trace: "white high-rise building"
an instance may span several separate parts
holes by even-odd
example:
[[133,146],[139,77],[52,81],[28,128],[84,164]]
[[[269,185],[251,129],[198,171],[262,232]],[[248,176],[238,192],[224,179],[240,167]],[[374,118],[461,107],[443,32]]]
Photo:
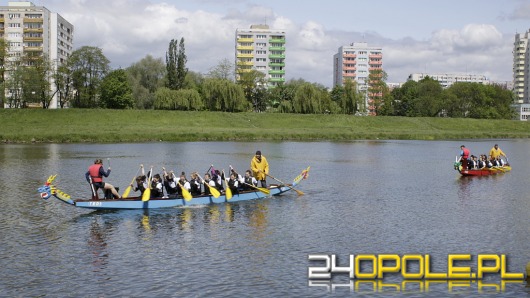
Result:
[[[43,6],[35,6],[32,2],[20,1],[12,1],[6,6],[0,6],[0,37],[5,39],[9,48],[9,59],[17,59],[30,52],[43,55],[49,58],[55,70],[66,61],[73,51],[73,46],[74,26],[57,13],[52,12]],[[49,105],[49,108],[57,108],[58,104],[57,99],[57,95],[54,95]],[[52,94],[54,94],[55,87],[52,80],[51,82]],[[6,90],[6,96],[13,92],[13,90]],[[9,76],[8,72],[5,76]]]
[[530,30],[522,34],[518,33],[515,36],[513,52],[513,88],[516,99],[516,103],[522,104],[523,103],[530,103],[529,88],[529,73],[530,67],[527,66],[530,62],[530,55],[528,47],[529,45]]
[[492,83],[487,77],[483,75],[469,74],[462,74],[432,73],[414,73],[409,75],[408,80],[410,80],[418,82],[428,77],[439,82],[442,87],[446,88],[457,82],[462,82],[477,83],[487,85]]
[[351,80],[357,82],[358,90],[366,94],[366,105],[370,114],[375,115],[374,108],[374,103],[377,98],[383,96],[380,94],[368,94],[370,72],[382,70],[383,60],[382,48],[378,47],[369,47],[366,42],[356,42],[351,44],[348,46],[341,46],[333,58],[333,86],[342,85],[348,80]]
[[285,52],[286,34],[284,30],[270,29],[268,25],[251,25],[250,29],[237,29],[235,45],[236,80],[239,80],[241,73],[247,72],[253,69],[264,73],[269,86],[274,86],[285,81]]

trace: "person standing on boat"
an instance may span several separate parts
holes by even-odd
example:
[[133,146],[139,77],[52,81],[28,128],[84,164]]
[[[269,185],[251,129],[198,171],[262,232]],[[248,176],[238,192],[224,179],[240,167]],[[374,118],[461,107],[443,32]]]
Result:
[[465,170],[469,169],[468,168],[468,160],[470,155],[470,151],[463,145],[461,145],[461,154],[460,152],[461,157],[460,161],[462,165],[462,169]]
[[96,159],[93,165],[91,165],[85,175],[88,182],[92,184],[95,188],[95,193],[100,188],[111,191],[115,198],[121,199],[121,197],[113,185],[103,182],[103,176],[107,178],[110,174],[111,170],[110,165],[106,172],[103,168],[103,164],[102,159]]
[[254,178],[257,180],[261,182],[261,186],[265,188],[267,187],[266,178],[266,176],[269,172],[269,166],[266,158],[262,155],[260,150],[258,150],[255,155],[252,159],[251,162],[250,167],[253,173]]
[[490,154],[490,158],[495,159],[496,159],[500,156],[505,156],[503,157],[507,158],[504,152],[499,148],[498,144],[495,144],[490,151],[489,156]]

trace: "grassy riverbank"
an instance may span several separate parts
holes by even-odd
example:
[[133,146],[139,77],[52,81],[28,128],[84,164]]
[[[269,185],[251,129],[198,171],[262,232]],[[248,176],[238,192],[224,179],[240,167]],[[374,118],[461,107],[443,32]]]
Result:
[[518,121],[432,118],[384,117],[356,117],[348,115],[315,115],[247,113],[195,112],[139,110],[99,110],[77,109],[53,110],[27,109],[0,109],[0,141],[17,143],[30,142],[135,142],[158,141],[204,141],[305,140],[326,140],[343,141],[361,139],[412,139],[425,140],[448,139],[489,138],[530,138],[530,123]]

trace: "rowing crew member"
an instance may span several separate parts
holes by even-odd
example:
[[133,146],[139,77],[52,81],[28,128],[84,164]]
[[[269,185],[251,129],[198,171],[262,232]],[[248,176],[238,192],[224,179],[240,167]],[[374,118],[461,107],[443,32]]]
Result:
[[105,190],[110,190],[115,198],[121,199],[121,197],[113,185],[103,182],[103,176],[106,177],[110,176],[111,169],[109,165],[107,172],[103,168],[103,164],[102,159],[96,159],[93,165],[91,165],[85,175],[88,182],[92,184],[95,188],[94,191],[97,196],[97,191],[100,187]]

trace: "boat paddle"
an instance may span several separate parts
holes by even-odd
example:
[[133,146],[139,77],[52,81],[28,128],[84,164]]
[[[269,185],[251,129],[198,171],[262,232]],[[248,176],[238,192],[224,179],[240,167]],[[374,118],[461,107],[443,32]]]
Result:
[[143,166],[142,164],[138,169],[136,173],[131,182],[125,190],[122,196],[122,198],[128,198],[129,195],[133,184],[138,174],[138,173]]
[[268,195],[269,193],[270,195],[270,190],[265,188],[254,186],[254,185],[243,182],[241,182],[241,183],[253,188],[263,193]]
[[303,195],[305,194],[301,191],[294,188],[293,187],[286,184],[280,180],[269,174],[264,172],[266,176],[267,176],[273,179],[282,184],[282,185],[287,187],[297,192],[298,195]]
[[214,198],[218,198],[220,196],[220,192],[214,187],[210,186],[197,172],[197,175],[201,180],[205,186],[209,188],[210,192]]
[[191,194],[180,182],[180,180],[177,180],[177,179],[174,173],[172,173],[173,177],[179,186],[180,186],[182,193],[183,198],[187,201],[189,201],[193,198]]
[[226,177],[223,169],[222,174],[222,175],[224,178],[222,179],[223,181],[224,186],[225,190],[226,199],[229,200],[232,198],[232,191],[229,186],[227,182],[226,181]]
[[142,201],[149,201],[151,193],[151,188],[150,190],[151,184],[151,179],[153,175],[152,173],[153,167],[152,165],[149,172],[149,176],[147,179],[147,187],[142,195]]
[[89,177],[89,183],[91,187],[92,193],[92,198],[93,200],[98,199],[97,196],[96,191],[92,182],[92,179],[90,175]]

